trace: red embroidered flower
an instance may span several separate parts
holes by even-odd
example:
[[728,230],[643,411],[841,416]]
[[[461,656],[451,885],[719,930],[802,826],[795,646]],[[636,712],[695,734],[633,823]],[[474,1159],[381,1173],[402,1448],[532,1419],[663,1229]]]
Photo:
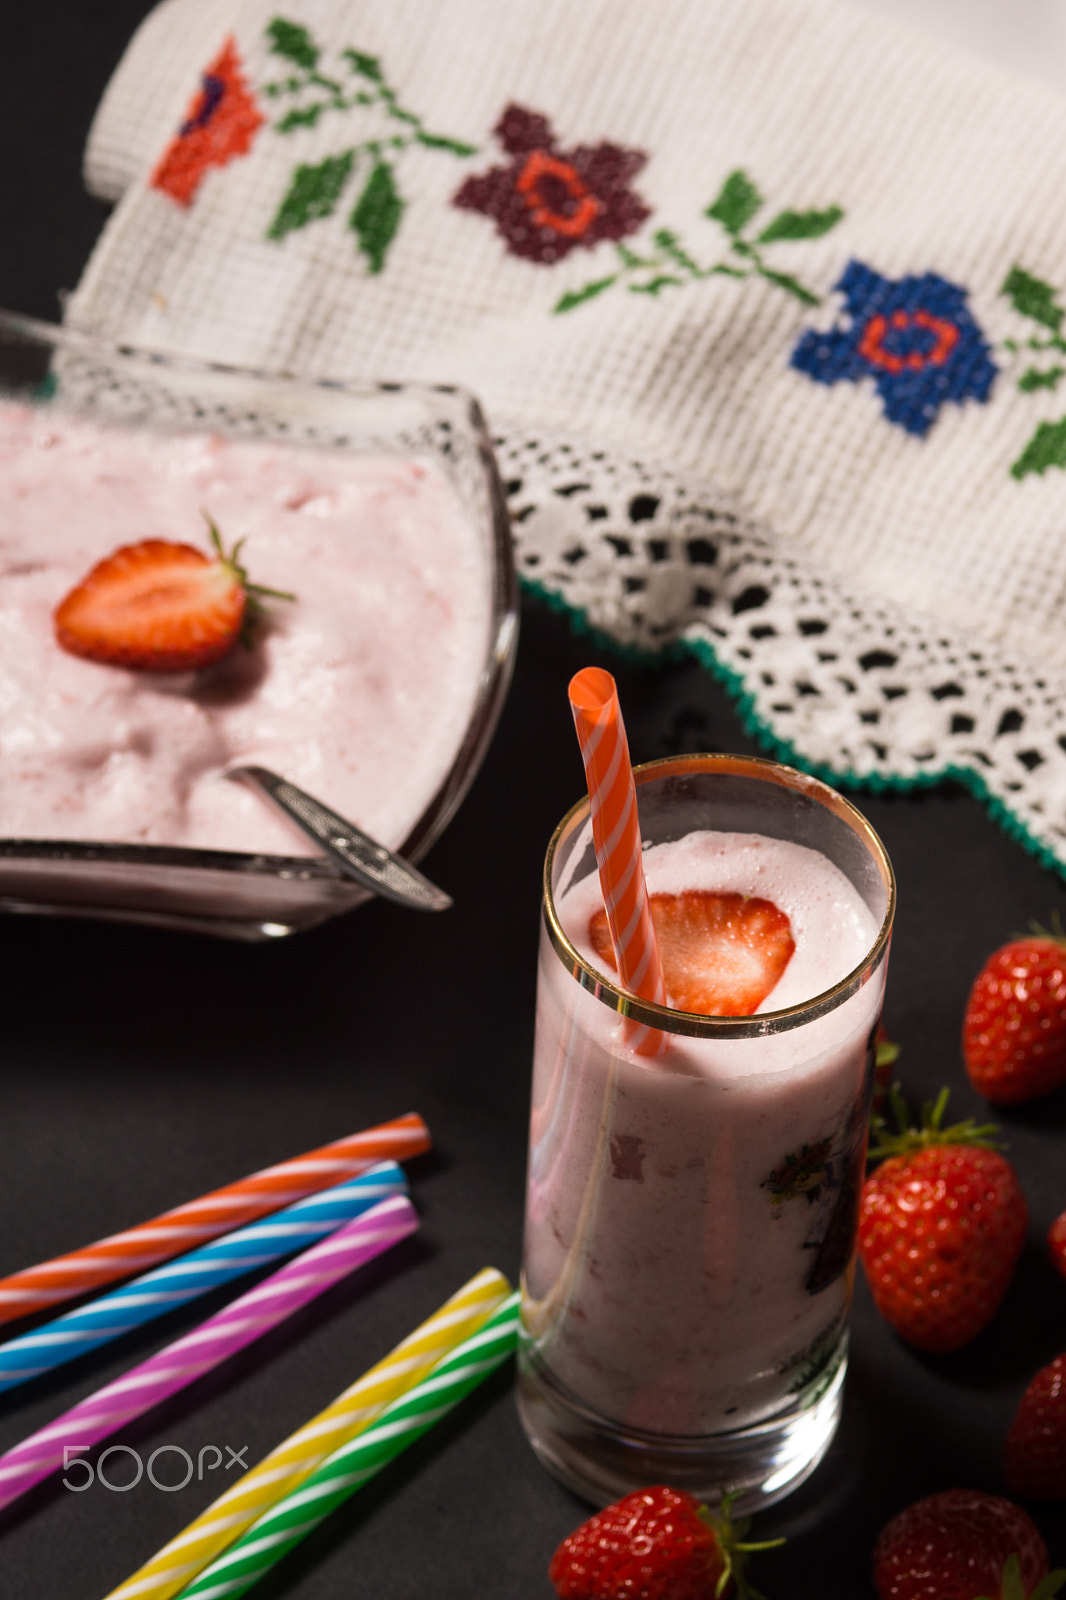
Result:
[[645,153],[607,143],[564,150],[556,145],[548,118],[511,103],[504,112],[493,133],[513,161],[466,180],[452,199],[455,206],[480,212],[494,220],[511,253],[541,264],[553,264],[579,245],[589,249],[602,240],[617,240],[638,230],[651,211],[627,185],[645,163]]
[[231,35],[202,77],[201,86],[190,105],[185,118],[152,175],[149,182],[184,206],[190,205],[207,168],[224,165],[249,150],[256,132],[265,119],[248,88],[234,40]]

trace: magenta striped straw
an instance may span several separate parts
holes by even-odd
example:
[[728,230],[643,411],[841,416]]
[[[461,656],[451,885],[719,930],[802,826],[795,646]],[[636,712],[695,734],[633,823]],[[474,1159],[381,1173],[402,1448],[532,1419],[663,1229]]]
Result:
[[418,1215],[405,1195],[385,1199],[304,1253],[195,1329],[68,1410],[62,1416],[0,1456],[0,1507],[6,1506],[64,1464],[64,1450],[84,1451],[197,1379],[258,1338],[341,1279],[418,1229]]

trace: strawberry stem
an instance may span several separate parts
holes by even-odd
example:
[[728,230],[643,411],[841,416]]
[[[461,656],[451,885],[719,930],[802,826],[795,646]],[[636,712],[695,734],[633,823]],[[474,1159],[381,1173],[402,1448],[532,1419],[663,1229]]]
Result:
[[1011,1554],[1005,1562],[1001,1582],[999,1600],[1052,1600],[1066,1578],[1066,1570],[1058,1569],[1047,1574],[1027,1596],[1021,1577],[1020,1561],[1017,1554]]
[[247,651],[253,647],[252,626],[264,613],[260,602],[260,596],[292,601],[296,600],[295,594],[251,582],[245,569],[239,561],[240,552],[246,541],[246,537],[239,538],[230,551],[226,552],[218,526],[208,512],[202,509],[201,513],[208,527],[210,543],[224,569],[242,586],[246,600],[244,621],[240,634],[240,642]]
[[898,1058],[900,1054],[900,1046],[896,1043],[887,1039],[879,1039],[876,1043],[875,1063],[878,1068],[893,1064]]
[[716,1513],[706,1506],[700,1506],[699,1515],[713,1531],[725,1564],[715,1587],[716,1600],[726,1593],[730,1580],[735,1581],[738,1600],[766,1600],[759,1591],[750,1586],[746,1579],[747,1556],[754,1552],[779,1547],[786,1542],[783,1537],[757,1542],[747,1541],[745,1537],[751,1525],[750,1516],[734,1522],[730,1511],[736,1496],[735,1492],[723,1496]]
[[247,541],[246,536],[239,538],[229,552],[225,550],[219,529],[209,513],[202,510],[201,514],[208,526],[210,542],[221,563],[229,569],[249,597],[262,595],[292,601],[296,599],[295,594],[254,583],[249,579],[246,569],[239,562],[239,555],[242,548]]
[[896,1124],[896,1131],[891,1131],[884,1116],[873,1117],[871,1124],[872,1143],[868,1151],[868,1159],[874,1161],[910,1153],[930,1146],[951,1145],[967,1145],[994,1149],[1002,1147],[993,1136],[998,1133],[998,1125],[991,1123],[978,1125],[972,1117],[944,1128],[942,1123],[950,1092],[947,1087],[942,1088],[935,1102],[926,1102],[921,1106],[919,1127],[914,1127],[899,1084],[894,1082],[888,1093],[889,1107]]
[[[1029,923],[1029,930],[1032,935],[1053,942],[1061,947],[1066,948],[1066,931],[1063,927],[1059,911],[1054,908],[1049,917],[1050,929],[1046,929],[1033,918]],[[1015,938],[1024,938],[1026,935],[1014,935]]]

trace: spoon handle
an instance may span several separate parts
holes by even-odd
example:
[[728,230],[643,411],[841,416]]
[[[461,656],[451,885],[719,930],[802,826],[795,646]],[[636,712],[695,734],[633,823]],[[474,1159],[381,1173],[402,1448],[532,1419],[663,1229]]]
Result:
[[346,874],[383,897],[417,909],[437,911],[449,908],[453,900],[412,866],[299,788],[270,770],[255,764],[231,768],[226,775],[232,779],[249,783],[260,790],[327,853]]

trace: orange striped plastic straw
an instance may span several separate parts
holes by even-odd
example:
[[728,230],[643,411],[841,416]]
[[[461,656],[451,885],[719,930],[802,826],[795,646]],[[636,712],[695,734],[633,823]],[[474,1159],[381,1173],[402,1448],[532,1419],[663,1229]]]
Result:
[[134,1274],[356,1174],[377,1161],[389,1158],[401,1161],[429,1149],[432,1140],[421,1117],[412,1112],[258,1172],[165,1213],[130,1230],[113,1235],[81,1249],[0,1279],[0,1323],[11,1321]]
[[[640,998],[666,1004],[666,993],[643,867],[635,787],[625,731],[614,678],[602,668],[585,668],[570,680],[569,696],[589,790],[593,836],[601,886],[621,986]],[[666,1043],[662,1032],[629,1020],[627,1024],[629,1042],[640,1055],[655,1055]]]

